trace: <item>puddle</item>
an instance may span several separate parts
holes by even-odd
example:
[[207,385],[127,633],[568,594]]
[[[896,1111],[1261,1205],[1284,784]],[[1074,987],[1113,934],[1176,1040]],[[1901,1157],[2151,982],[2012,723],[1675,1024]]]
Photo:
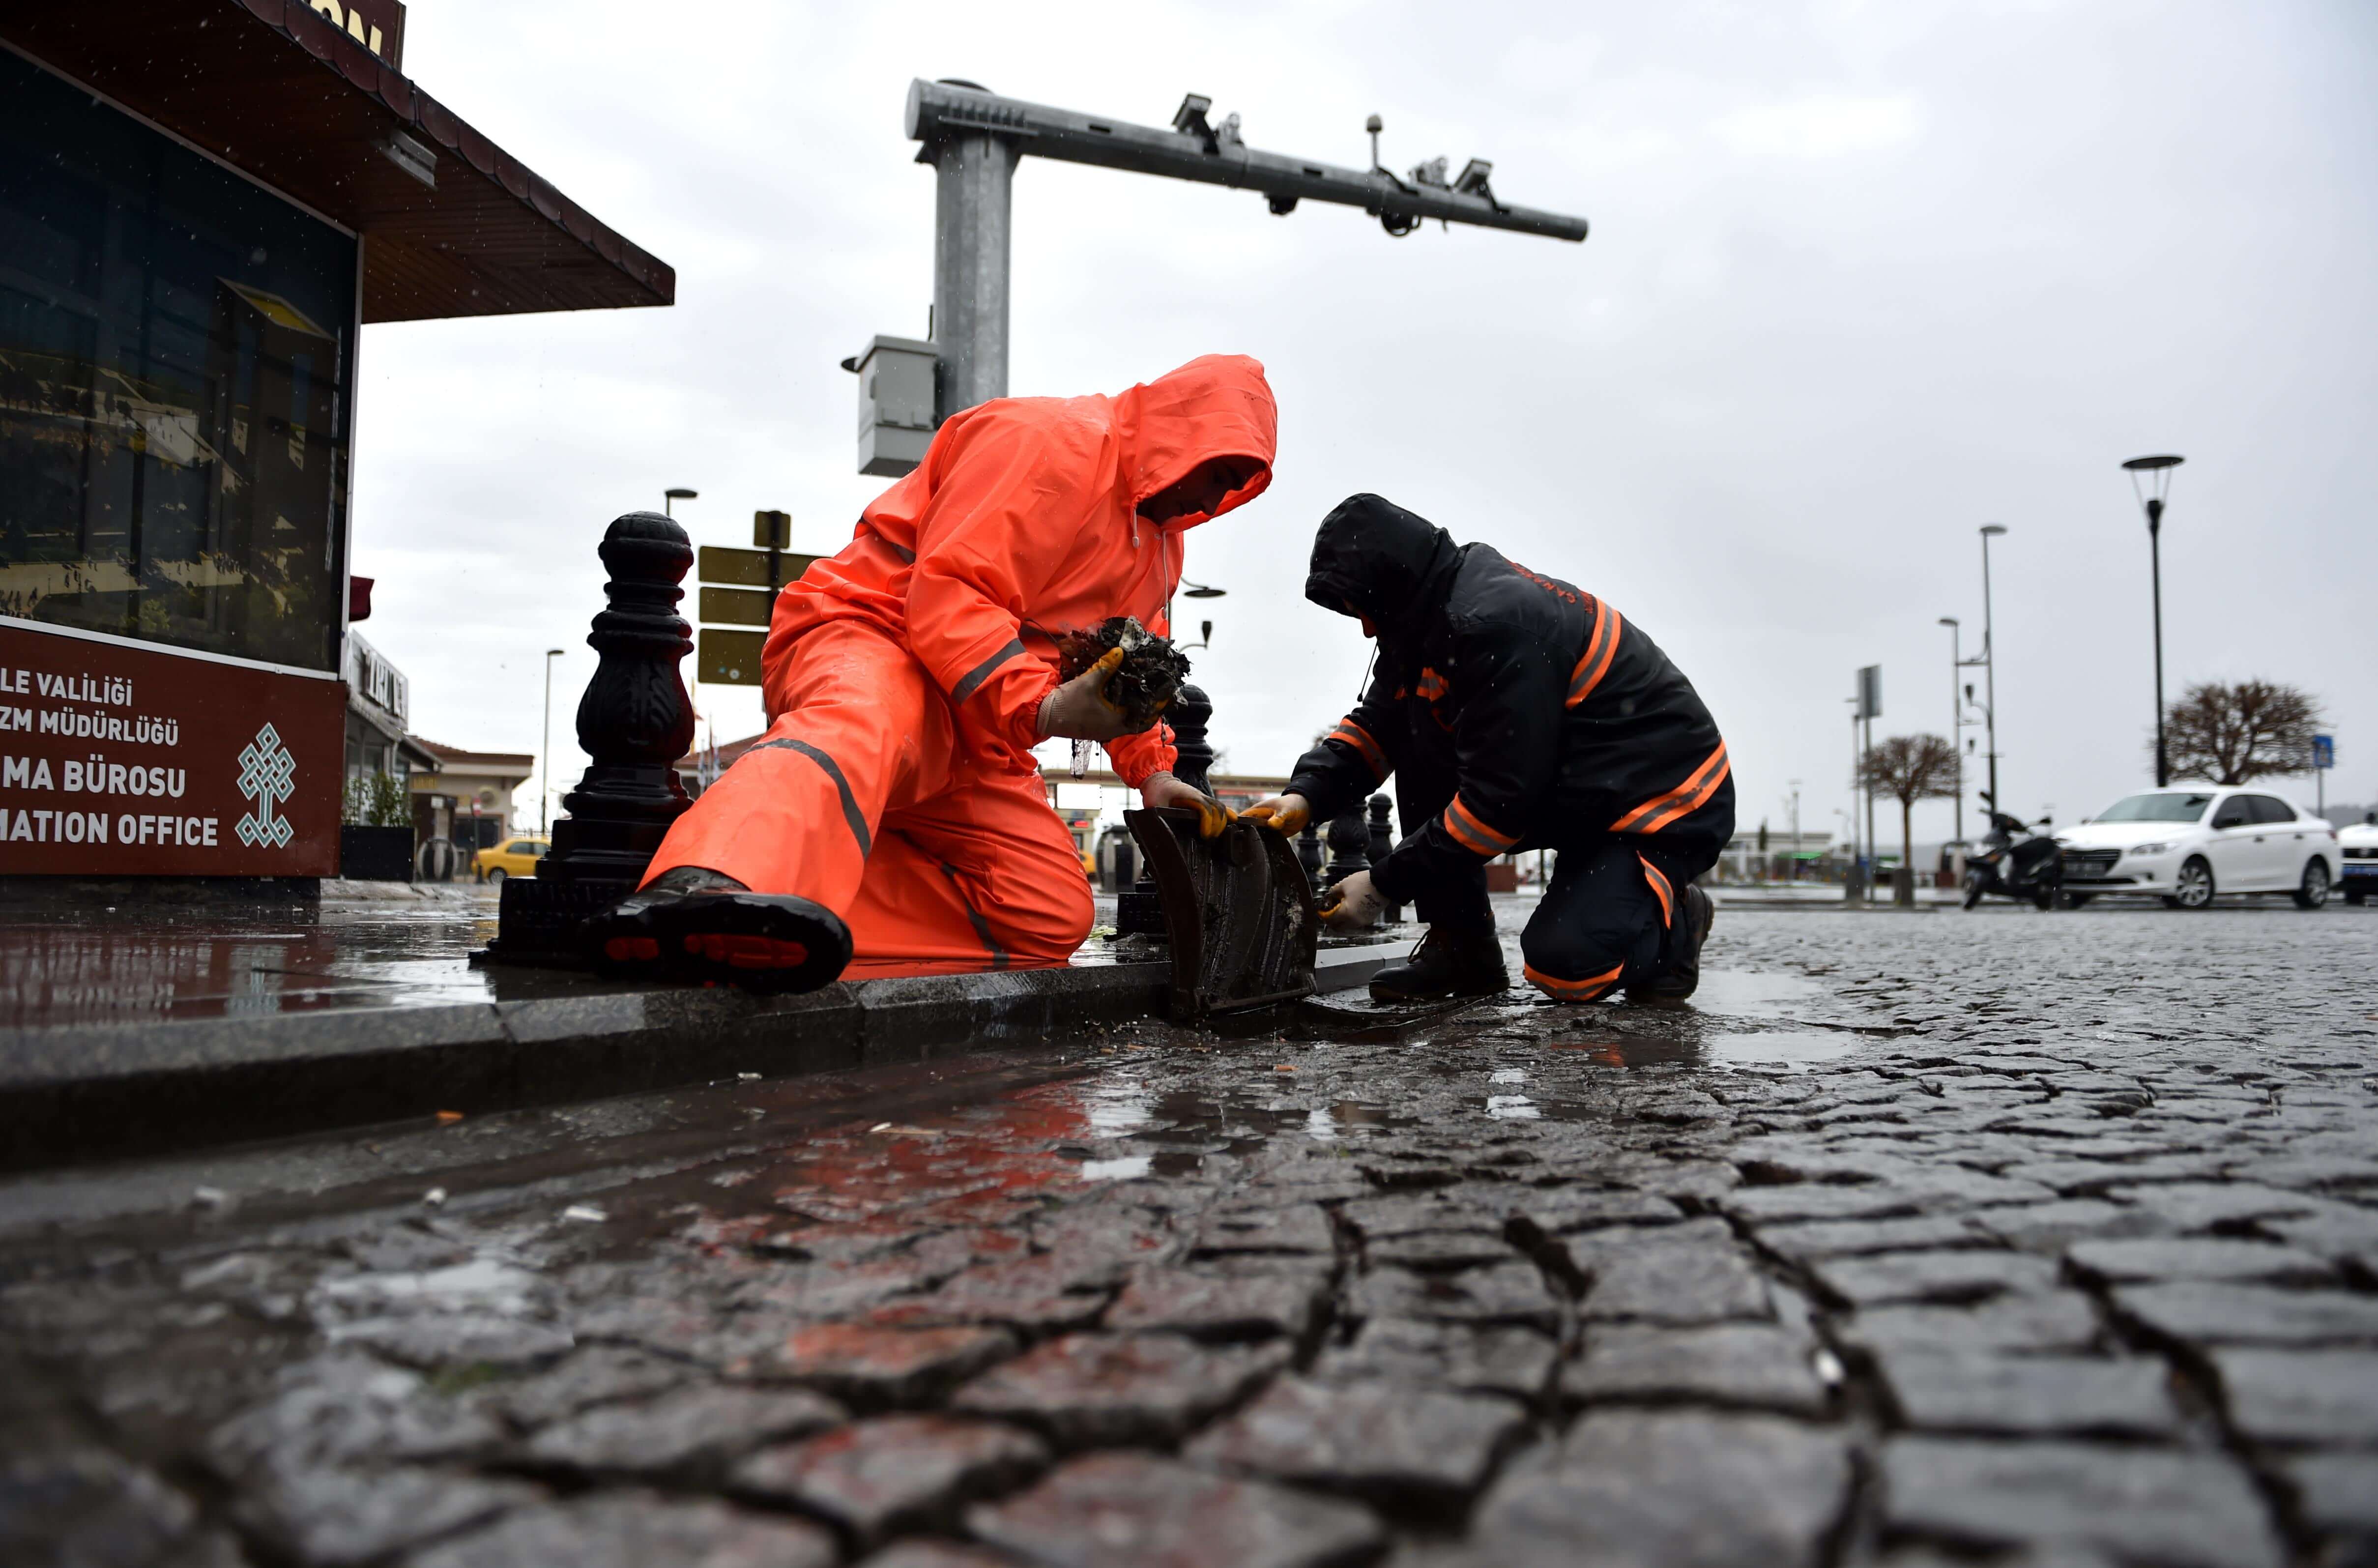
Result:
[[1125,1180],[1150,1175],[1154,1157],[1147,1155],[1134,1155],[1107,1159],[1084,1161],[1079,1168],[1080,1178],[1086,1181]]
[[1820,982],[1804,976],[1741,971],[1706,970],[1690,1005],[1693,1011],[1707,1017],[1783,1018],[1791,1016],[1796,1007],[1818,1002],[1830,994]]
[[1808,1026],[1804,1020],[1830,996],[1822,983],[1802,976],[1746,972],[1708,971],[1690,1006],[1674,1011],[1625,1008],[1583,1011],[1576,1035],[1543,1040],[1543,1048],[1579,1053],[1599,1066],[1618,1069],[1670,1067],[1798,1069],[1847,1057],[1868,1043],[1853,1032]]
[[1774,1029],[1738,1034],[1715,1034],[1703,1038],[1706,1059],[1718,1064],[1735,1066],[1779,1064],[1796,1067],[1840,1059],[1868,1043],[1856,1035],[1832,1031],[1807,1029]]

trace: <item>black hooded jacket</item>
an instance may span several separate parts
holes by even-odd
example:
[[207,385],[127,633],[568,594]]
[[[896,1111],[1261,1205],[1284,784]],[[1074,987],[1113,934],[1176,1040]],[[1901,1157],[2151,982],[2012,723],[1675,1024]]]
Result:
[[1372,871],[1380,892],[1400,903],[1447,874],[1471,874],[1484,862],[1516,849],[1558,846],[1613,831],[1714,850],[1733,833],[1733,793],[1724,746],[1713,720],[1687,680],[1644,633],[1608,604],[1567,583],[1529,571],[1482,543],[1458,546],[1443,530],[1375,495],[1350,497],[1324,520],[1314,547],[1305,596],[1323,607],[1368,618],[1378,636],[1378,667],[1358,708],[1299,761],[1287,790],[1306,796],[1320,821],[1347,811],[1399,767],[1454,781],[1450,800],[1423,824],[1403,823],[1406,836]]

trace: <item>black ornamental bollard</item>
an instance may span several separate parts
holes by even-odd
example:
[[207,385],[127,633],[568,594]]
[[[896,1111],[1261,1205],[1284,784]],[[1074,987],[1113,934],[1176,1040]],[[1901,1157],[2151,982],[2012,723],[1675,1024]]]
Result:
[[1174,733],[1177,758],[1174,775],[1202,792],[1211,793],[1209,772],[1216,754],[1207,736],[1214,706],[1206,693],[1196,685],[1183,685],[1164,715]]
[[696,721],[678,667],[692,647],[688,625],[676,610],[695,554],[684,531],[664,515],[634,511],[613,521],[598,551],[608,572],[607,608],[594,617],[587,640],[601,659],[576,712],[578,743],[592,760],[576,787],[561,798],[566,816],[553,825],[551,852],[539,862],[535,878],[507,879],[503,888],[498,935],[488,955],[507,962],[575,961],[577,926],[634,891],[670,825],[691,804],[674,767],[691,744]]
[[1316,889],[1320,887],[1323,860],[1323,849],[1317,824],[1308,821],[1300,833],[1295,847],[1297,856],[1309,880]]
[[1364,814],[1360,808],[1343,813],[1330,822],[1327,836],[1329,858],[1319,885],[1332,886],[1352,875],[1369,868],[1369,831]]
[[[1375,868],[1384,860],[1393,847],[1394,840],[1390,826],[1391,800],[1383,793],[1375,795],[1368,799],[1368,856],[1370,864]],[[1389,906],[1384,918],[1389,923],[1400,922],[1403,917],[1403,905],[1394,904]]]
[[[1172,772],[1175,777],[1199,790],[1210,793],[1209,770],[1216,755],[1207,736],[1214,705],[1196,685],[1183,685],[1165,712],[1164,721],[1172,730],[1177,757]],[[1117,935],[1165,937],[1166,931],[1159,893],[1151,871],[1143,863],[1137,881],[1118,895]]]

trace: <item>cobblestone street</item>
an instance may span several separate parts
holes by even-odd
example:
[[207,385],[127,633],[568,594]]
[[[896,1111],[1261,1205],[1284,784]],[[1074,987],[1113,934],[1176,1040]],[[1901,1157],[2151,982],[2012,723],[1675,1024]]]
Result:
[[2325,1565],[2378,1560],[2378,910],[1885,914],[1723,909],[1693,1010],[1556,1009],[1520,992],[1398,1039],[1241,1039],[1145,1024],[1052,1048],[1024,1041],[926,1071],[717,1084],[703,1090],[0,1183],[0,1561],[84,1564],[751,1565],[1527,1568],[1532,1564]]

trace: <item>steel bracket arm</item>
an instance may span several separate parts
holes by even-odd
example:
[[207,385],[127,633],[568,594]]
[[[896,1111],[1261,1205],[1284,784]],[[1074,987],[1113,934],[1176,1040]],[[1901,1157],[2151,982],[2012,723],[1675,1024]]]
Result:
[[1357,170],[1254,150],[1237,138],[1234,115],[1219,132],[1205,125],[1201,112],[1184,130],[1149,126],[1031,103],[955,84],[913,80],[906,105],[905,133],[926,145],[919,161],[928,161],[932,145],[949,137],[990,135],[1009,138],[1022,154],[1258,191],[1269,197],[1271,211],[1285,214],[1302,198],[1350,206],[1410,227],[1425,218],[1580,242],[1588,236],[1587,220],[1499,202],[1480,175],[1453,186],[1403,181],[1384,169]]

